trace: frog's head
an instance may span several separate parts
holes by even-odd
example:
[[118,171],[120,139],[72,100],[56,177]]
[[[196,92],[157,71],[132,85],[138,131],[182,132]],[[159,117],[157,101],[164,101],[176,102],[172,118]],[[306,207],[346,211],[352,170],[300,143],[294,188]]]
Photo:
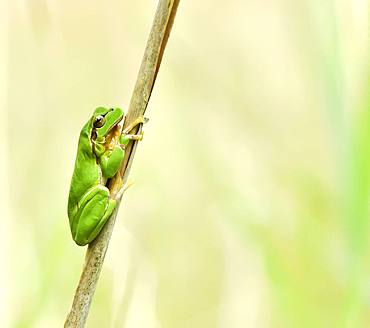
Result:
[[119,108],[111,108],[99,107],[95,109],[92,119],[93,127],[95,131],[97,140],[104,139],[110,132],[114,128],[122,121],[124,114],[123,110]]

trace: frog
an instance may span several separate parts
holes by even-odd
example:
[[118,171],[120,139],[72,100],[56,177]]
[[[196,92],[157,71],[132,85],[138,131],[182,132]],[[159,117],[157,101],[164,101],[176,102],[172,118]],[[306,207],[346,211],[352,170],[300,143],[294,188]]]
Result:
[[[106,108],[108,107],[97,107],[90,118],[80,132],[73,174],[71,181],[68,199],[68,215],[70,228],[73,239],[77,245],[82,246],[89,244],[97,237],[117,206],[117,200],[119,196],[114,197],[108,187],[108,181],[114,177],[121,168],[127,146],[131,140],[142,140],[144,133],[136,134],[128,134],[132,129],[138,125],[146,122],[145,118],[140,116],[130,124],[122,131],[122,124],[125,116],[123,110],[118,107]],[[121,192],[125,189],[122,186]]]

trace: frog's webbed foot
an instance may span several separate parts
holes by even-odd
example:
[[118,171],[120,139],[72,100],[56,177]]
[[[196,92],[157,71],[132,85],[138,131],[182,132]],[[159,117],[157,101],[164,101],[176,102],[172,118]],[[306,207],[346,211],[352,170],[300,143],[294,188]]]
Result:
[[120,138],[120,142],[123,149],[126,147],[130,140],[135,140],[139,141],[143,139],[143,131],[138,134],[129,134],[130,131],[137,126],[137,125],[146,123],[149,119],[142,116],[139,116],[123,130]]
[[138,134],[126,134],[125,137],[126,139],[131,140],[136,140],[140,141],[144,139],[143,138],[144,132],[143,131]]
[[143,117],[145,116],[140,116],[137,118],[126,127],[122,132],[122,134],[127,134],[135,127],[140,124],[144,124],[148,122],[149,120],[150,119]]
[[121,199],[122,196],[124,192],[134,184],[134,182],[130,177],[129,179],[121,188],[118,192],[115,197],[116,200]]

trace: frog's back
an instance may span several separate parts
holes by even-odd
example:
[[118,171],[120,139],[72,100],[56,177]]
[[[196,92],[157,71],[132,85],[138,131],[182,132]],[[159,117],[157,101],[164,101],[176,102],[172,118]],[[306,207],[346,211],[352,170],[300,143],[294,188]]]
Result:
[[73,174],[69,193],[68,204],[68,215],[71,219],[71,215],[77,210],[77,203],[89,189],[99,184],[100,178],[99,166],[97,165],[95,156],[92,149],[89,138],[89,132],[88,128],[89,123],[87,123],[85,127],[81,131],[79,140],[77,153],[74,170]]

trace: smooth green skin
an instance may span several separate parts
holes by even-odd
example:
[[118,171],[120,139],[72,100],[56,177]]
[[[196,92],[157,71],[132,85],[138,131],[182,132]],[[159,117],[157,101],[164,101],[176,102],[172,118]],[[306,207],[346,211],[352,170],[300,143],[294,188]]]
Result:
[[[105,185],[106,181],[117,173],[122,163],[124,156],[124,151],[121,146],[126,146],[129,140],[122,134],[120,138],[120,145],[116,145],[113,150],[106,150],[104,144],[105,138],[114,127],[123,119],[124,115],[123,111],[119,108],[109,109],[102,107],[98,107],[91,118],[82,129],[80,134],[76,159],[69,195],[68,204],[68,215],[72,236],[75,242],[81,246],[88,244],[95,239],[114,210],[116,206],[116,200],[110,197],[110,191]],[[94,128],[94,124],[96,117],[101,115],[104,116],[104,124],[99,128]],[[96,139],[91,138],[96,134]]]

